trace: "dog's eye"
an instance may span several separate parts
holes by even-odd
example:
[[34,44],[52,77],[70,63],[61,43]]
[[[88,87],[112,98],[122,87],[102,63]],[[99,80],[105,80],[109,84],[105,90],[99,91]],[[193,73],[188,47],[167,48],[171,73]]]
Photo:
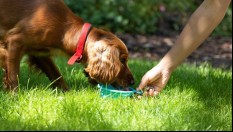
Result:
[[126,59],[125,58],[121,58],[120,62],[121,60],[121,63],[125,64],[126,63]]

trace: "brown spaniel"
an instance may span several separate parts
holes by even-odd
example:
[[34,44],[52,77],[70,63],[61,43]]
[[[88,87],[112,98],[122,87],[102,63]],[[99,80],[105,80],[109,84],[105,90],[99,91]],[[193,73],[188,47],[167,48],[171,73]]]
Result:
[[[69,57],[76,53],[76,45],[80,37],[84,23],[85,23],[83,19],[75,15],[65,4],[62,0],[0,0],[0,65],[4,70],[4,75],[3,82],[8,90],[16,90],[18,85],[17,76],[19,75],[20,67],[20,61],[24,55],[28,55],[30,64],[37,67],[48,76],[51,81],[57,80],[54,85],[59,87],[66,91],[68,88],[56,66],[52,61],[51,56],[60,54],[56,51],[61,51]],[[132,74],[127,65],[128,57],[128,51],[126,45],[117,37],[112,33],[93,27],[89,31],[86,40],[81,59],[79,62],[85,66],[85,72],[91,79],[99,83],[117,84],[115,85],[126,87],[134,84],[134,79]]]

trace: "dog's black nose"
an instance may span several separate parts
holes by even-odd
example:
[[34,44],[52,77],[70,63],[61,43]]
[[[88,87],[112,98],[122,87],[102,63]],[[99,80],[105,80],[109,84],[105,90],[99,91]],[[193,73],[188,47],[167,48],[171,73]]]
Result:
[[130,82],[130,85],[134,85],[135,83],[134,79],[133,78]]

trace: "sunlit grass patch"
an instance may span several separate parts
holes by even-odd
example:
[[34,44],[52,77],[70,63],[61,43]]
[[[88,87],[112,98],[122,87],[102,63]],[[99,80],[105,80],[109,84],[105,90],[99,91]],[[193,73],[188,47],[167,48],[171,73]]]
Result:
[[[51,83],[44,74],[37,74],[28,71],[28,66],[24,63],[21,64],[21,72],[19,81],[20,85],[18,94],[13,95],[2,90],[0,92],[0,130],[232,130],[232,71],[213,68],[207,64],[203,64],[199,66],[184,64],[179,67],[172,75],[166,87],[158,96],[149,98],[145,97],[141,99],[133,98],[121,99],[101,98],[98,87],[89,84],[83,73],[83,67],[78,64],[71,66],[67,65],[66,59],[62,58],[57,58],[56,63],[69,86],[71,91],[64,93],[59,89],[54,89],[50,87]],[[144,60],[130,60],[129,65],[135,77],[136,81],[135,87],[139,84],[141,77],[151,68],[158,63]],[[2,80],[2,72],[0,72],[1,78]]]

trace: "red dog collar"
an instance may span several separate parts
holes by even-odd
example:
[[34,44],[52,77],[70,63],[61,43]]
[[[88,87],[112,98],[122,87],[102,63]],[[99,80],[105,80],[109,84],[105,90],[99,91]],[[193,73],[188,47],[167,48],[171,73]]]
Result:
[[78,40],[75,54],[69,59],[68,63],[69,65],[73,65],[76,61],[79,62],[81,61],[82,57],[82,55],[85,44],[87,37],[92,25],[89,23],[84,23],[81,33],[79,40]]

